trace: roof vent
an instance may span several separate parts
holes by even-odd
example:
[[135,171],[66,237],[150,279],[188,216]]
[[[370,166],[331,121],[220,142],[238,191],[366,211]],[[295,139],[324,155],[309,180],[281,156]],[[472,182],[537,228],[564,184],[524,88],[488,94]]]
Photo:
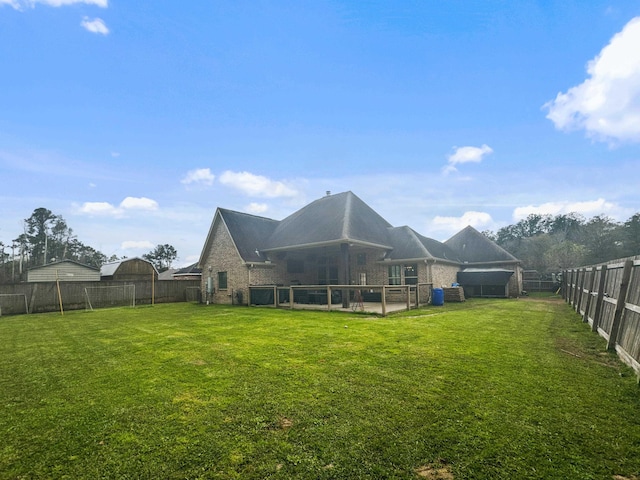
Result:
[[329,190],[326,191],[326,196],[330,196],[331,195],[331,191]]

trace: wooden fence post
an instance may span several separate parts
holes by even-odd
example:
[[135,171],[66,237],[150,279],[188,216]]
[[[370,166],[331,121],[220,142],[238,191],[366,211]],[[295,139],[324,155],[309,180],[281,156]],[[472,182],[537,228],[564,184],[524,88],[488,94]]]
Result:
[[604,289],[606,281],[607,267],[606,264],[601,267],[600,277],[598,285],[598,289],[596,299],[596,304],[595,308],[593,321],[592,326],[592,331],[597,332],[602,312],[602,307],[604,299]]
[[382,316],[386,316],[386,286],[384,285],[382,286],[381,303],[381,308]]
[[582,273],[580,279],[578,290],[577,305],[576,310],[579,314],[580,313],[583,301],[584,291],[584,287],[586,282],[587,270],[588,269],[584,268],[580,270]]
[[585,306],[585,312],[583,316],[583,322],[588,323],[589,316],[589,312],[592,301],[592,293],[595,287],[596,269],[594,266],[591,270],[591,276],[588,289],[586,305]]
[[406,292],[406,301],[407,311],[410,310],[411,294],[410,287],[408,284],[405,288]]
[[577,269],[572,269],[570,275],[570,283],[568,289],[567,302],[568,304],[573,306],[573,300],[575,288],[575,282]]
[[616,300],[616,307],[612,327],[607,346],[607,350],[614,350],[617,342],[622,317],[625,309],[628,286],[633,266],[633,260],[626,260],[624,266],[618,298]]
[[577,313],[578,296],[579,288],[581,273],[582,269],[577,269],[576,272],[574,284],[573,296],[572,303],[573,308]]

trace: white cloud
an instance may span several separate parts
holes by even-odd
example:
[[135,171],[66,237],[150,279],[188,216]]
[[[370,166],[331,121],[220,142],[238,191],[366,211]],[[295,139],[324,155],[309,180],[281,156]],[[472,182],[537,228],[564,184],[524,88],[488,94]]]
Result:
[[255,215],[265,213],[268,209],[268,208],[267,204],[261,203],[251,202],[245,209],[248,213],[255,214]]
[[77,4],[81,4],[94,5],[103,8],[108,8],[108,0],[0,0],[0,5],[5,4],[10,6],[17,10],[23,10],[26,8],[34,8],[38,4],[54,7],[59,7]]
[[640,17],[636,17],[627,23],[621,32],[617,33],[595,58],[587,64],[588,78],[582,83],[569,89],[566,93],[558,93],[557,97],[543,106],[548,110],[547,118],[554,122],[556,129],[567,131],[583,129],[588,136],[598,140],[640,142],[640,48]]
[[468,146],[460,147],[454,147],[455,151],[448,157],[448,164],[442,172],[446,174],[457,171],[456,165],[467,163],[480,163],[486,155],[493,153],[493,149],[484,143],[481,147]]
[[110,31],[102,19],[98,18],[91,20],[87,17],[84,17],[80,25],[89,32],[104,35],[108,35]]
[[152,242],[148,241],[122,241],[120,248],[123,250],[149,250],[155,248],[155,246]]
[[602,198],[600,198],[592,201],[574,202],[549,202],[536,206],[532,205],[516,208],[513,213],[513,217],[514,221],[519,221],[532,214],[557,216],[558,215],[572,213],[577,213],[581,214],[587,218],[602,214],[623,219],[629,212],[613,202],[609,202]]
[[80,213],[89,215],[94,216],[94,215],[103,216],[101,215],[112,216],[117,215],[117,211],[118,209],[111,204],[107,202],[85,202],[79,209]]
[[199,168],[201,169],[190,170],[181,181],[182,184],[188,185],[193,183],[207,185],[212,185],[214,181],[215,177],[211,172],[209,168]]
[[159,206],[156,201],[145,197],[127,197],[120,203],[120,208],[127,210],[133,209],[140,210],[157,210]]
[[124,216],[127,211],[135,210],[150,211],[156,211],[159,207],[158,203],[154,200],[144,197],[127,197],[120,203],[119,207],[107,202],[84,202],[78,209],[79,213],[92,216],[107,216],[119,218]]
[[478,229],[484,229],[492,224],[493,220],[490,214],[485,212],[467,211],[460,217],[454,217],[436,216],[432,221],[431,225],[434,230],[443,231],[454,233],[468,226],[472,226]]
[[266,177],[252,174],[248,172],[237,172],[225,171],[220,177],[220,182],[223,184],[239,190],[248,196],[273,198],[282,197],[294,197],[299,194],[295,189],[288,186],[285,183],[271,180]]

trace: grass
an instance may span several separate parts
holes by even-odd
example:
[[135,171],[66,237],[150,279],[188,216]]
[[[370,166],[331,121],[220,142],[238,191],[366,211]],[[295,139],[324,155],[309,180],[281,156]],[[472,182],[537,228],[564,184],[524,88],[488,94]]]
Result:
[[562,301],[534,298],[523,300],[470,300],[465,303],[426,308],[384,318],[352,314],[181,304],[0,318],[0,479],[44,478],[287,479],[393,478],[402,479],[612,479],[615,475],[630,479],[640,475],[640,393],[634,373],[619,362]]

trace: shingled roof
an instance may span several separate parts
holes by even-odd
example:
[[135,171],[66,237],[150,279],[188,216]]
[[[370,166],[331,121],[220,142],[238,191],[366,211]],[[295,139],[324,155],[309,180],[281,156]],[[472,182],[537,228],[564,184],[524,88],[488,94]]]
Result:
[[234,211],[225,209],[218,209],[218,213],[223,220],[228,229],[231,236],[242,259],[247,262],[261,262],[267,259],[261,252],[262,247],[266,238],[269,238],[280,222],[267,218]]
[[467,226],[462,230],[449,239],[445,241],[445,245],[458,252],[460,259],[463,263],[472,263],[481,264],[483,263],[518,262],[518,259],[471,226]]
[[352,192],[348,191],[343,193],[325,196],[309,204],[280,221],[230,210],[218,208],[203,250],[203,255],[209,250],[213,232],[218,222],[224,222],[242,259],[248,263],[266,261],[269,253],[288,250],[339,245],[345,243],[361,246],[379,248],[386,251],[385,258],[393,261],[416,260],[442,260],[460,264],[467,263],[518,262],[518,260],[472,227],[467,227],[444,243],[421,235],[409,227],[394,227]]
[[261,250],[274,251],[296,248],[302,248],[333,245],[348,242],[352,244],[368,245],[387,249],[391,248],[388,232],[390,224],[353,193],[349,192],[326,196],[317,200],[302,208],[280,222]]
[[423,236],[416,232],[408,226],[390,228],[389,233],[393,249],[387,256],[388,259],[395,260],[425,259],[430,260],[440,259],[460,263],[459,256],[449,247],[443,243],[433,239]]

